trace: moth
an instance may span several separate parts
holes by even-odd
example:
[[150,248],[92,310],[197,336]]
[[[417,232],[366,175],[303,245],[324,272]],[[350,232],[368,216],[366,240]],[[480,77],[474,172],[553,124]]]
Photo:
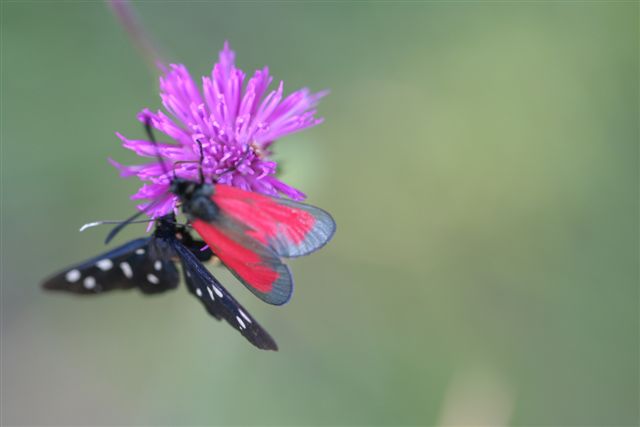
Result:
[[136,288],[146,294],[156,294],[175,289],[181,279],[175,262],[180,263],[187,288],[203,305],[207,312],[218,320],[224,320],[243,335],[247,340],[260,349],[277,351],[278,347],[274,340],[247,311],[222,285],[201,262],[210,259],[213,255],[211,250],[202,250],[204,243],[193,239],[186,226],[177,223],[174,214],[157,219],[155,229],[151,236],[133,240],[98,256],[68,268],[44,281],[43,287],[48,290],[69,292],[82,295],[96,295],[117,289],[129,289]]

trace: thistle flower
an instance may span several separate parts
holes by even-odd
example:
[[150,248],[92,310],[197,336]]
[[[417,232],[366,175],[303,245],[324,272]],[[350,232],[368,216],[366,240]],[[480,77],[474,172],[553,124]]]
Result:
[[[202,78],[202,90],[197,86],[184,65],[173,63],[160,79],[160,94],[163,106],[171,116],[159,111],[155,113],[147,109],[138,114],[138,119],[170,137],[175,143],[155,143],[145,140],[132,140],[116,134],[123,142],[123,146],[141,156],[157,160],[144,165],[124,166],[111,159],[111,163],[120,170],[122,177],[136,176],[146,183],[130,199],[151,199],[156,201],[147,213],[153,219],[175,211],[177,198],[168,192],[169,183],[174,176],[199,181],[200,146],[203,152],[202,169],[207,182],[213,181],[273,196],[283,195],[299,201],[305,198],[304,193],[276,179],[277,163],[269,158],[271,154],[270,147],[279,138],[321,123],[323,119],[315,117],[317,103],[326,93],[312,93],[305,88],[296,91],[283,99],[283,82],[274,90],[266,94],[272,80],[267,67],[256,71],[244,87],[245,73],[235,67],[235,54],[225,41],[224,48],[219,54],[219,62],[214,65],[211,75]],[[145,210],[148,202],[137,207]],[[158,156],[164,164],[159,163]]]

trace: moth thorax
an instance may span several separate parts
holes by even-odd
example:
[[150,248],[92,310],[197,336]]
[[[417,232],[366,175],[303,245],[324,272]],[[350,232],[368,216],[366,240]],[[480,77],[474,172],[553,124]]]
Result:
[[167,243],[164,239],[157,235],[156,238],[152,239],[151,243],[149,246],[149,254],[152,259],[165,260],[171,259],[174,255],[174,251],[170,244]]
[[198,219],[209,222],[214,220],[217,218],[219,211],[219,207],[207,196],[203,196],[194,197],[187,203],[183,205],[183,211],[192,218]]
[[199,183],[179,178],[177,178],[171,182],[170,189],[171,192],[176,195],[182,200],[188,200],[202,196],[206,196],[209,197],[213,195],[214,191],[213,185],[204,183]]

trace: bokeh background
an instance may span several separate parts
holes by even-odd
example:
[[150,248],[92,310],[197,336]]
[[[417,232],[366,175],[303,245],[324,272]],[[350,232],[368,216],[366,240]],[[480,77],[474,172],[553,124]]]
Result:
[[[127,217],[135,206],[128,198],[140,184],[120,179],[105,158],[134,161],[114,135],[143,136],[135,115],[143,107],[160,108],[156,79],[106,4],[98,2],[2,2],[2,422],[6,425],[632,425],[638,424],[638,235],[638,76],[639,8],[637,2],[378,2],[374,3],[136,2],[132,8],[166,59],[186,64],[196,77],[208,73],[225,39],[236,49],[238,66],[249,72],[267,64],[289,92],[303,86],[333,91],[319,106],[324,125],[281,140],[276,147],[286,181],[310,194],[309,201],[334,213],[339,229],[334,241],[316,255],[291,262],[298,286],[292,302],[281,309],[261,303],[223,271],[216,274],[278,340],[280,353],[256,351],[232,329],[209,318],[184,288],[155,298],[125,291],[92,299],[42,293],[38,283],[51,272],[104,250],[105,228],[77,233],[84,221]],[[117,242],[144,234],[144,225],[128,228]]]

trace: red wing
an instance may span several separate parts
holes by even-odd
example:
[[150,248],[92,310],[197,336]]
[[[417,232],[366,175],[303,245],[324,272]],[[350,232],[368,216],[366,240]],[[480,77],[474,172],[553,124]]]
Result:
[[293,280],[289,270],[272,250],[247,235],[247,227],[222,213],[215,222],[210,223],[199,220],[192,221],[193,227],[215,254],[236,277],[253,293],[265,302],[276,305],[282,305],[290,299],[293,291]]
[[334,234],[336,226],[334,221],[330,214],[316,207],[284,199],[280,199],[242,190],[234,187],[217,184],[212,199],[226,214],[248,227],[246,235],[255,239],[274,250],[279,256],[288,258],[306,255],[317,250],[326,244]]

